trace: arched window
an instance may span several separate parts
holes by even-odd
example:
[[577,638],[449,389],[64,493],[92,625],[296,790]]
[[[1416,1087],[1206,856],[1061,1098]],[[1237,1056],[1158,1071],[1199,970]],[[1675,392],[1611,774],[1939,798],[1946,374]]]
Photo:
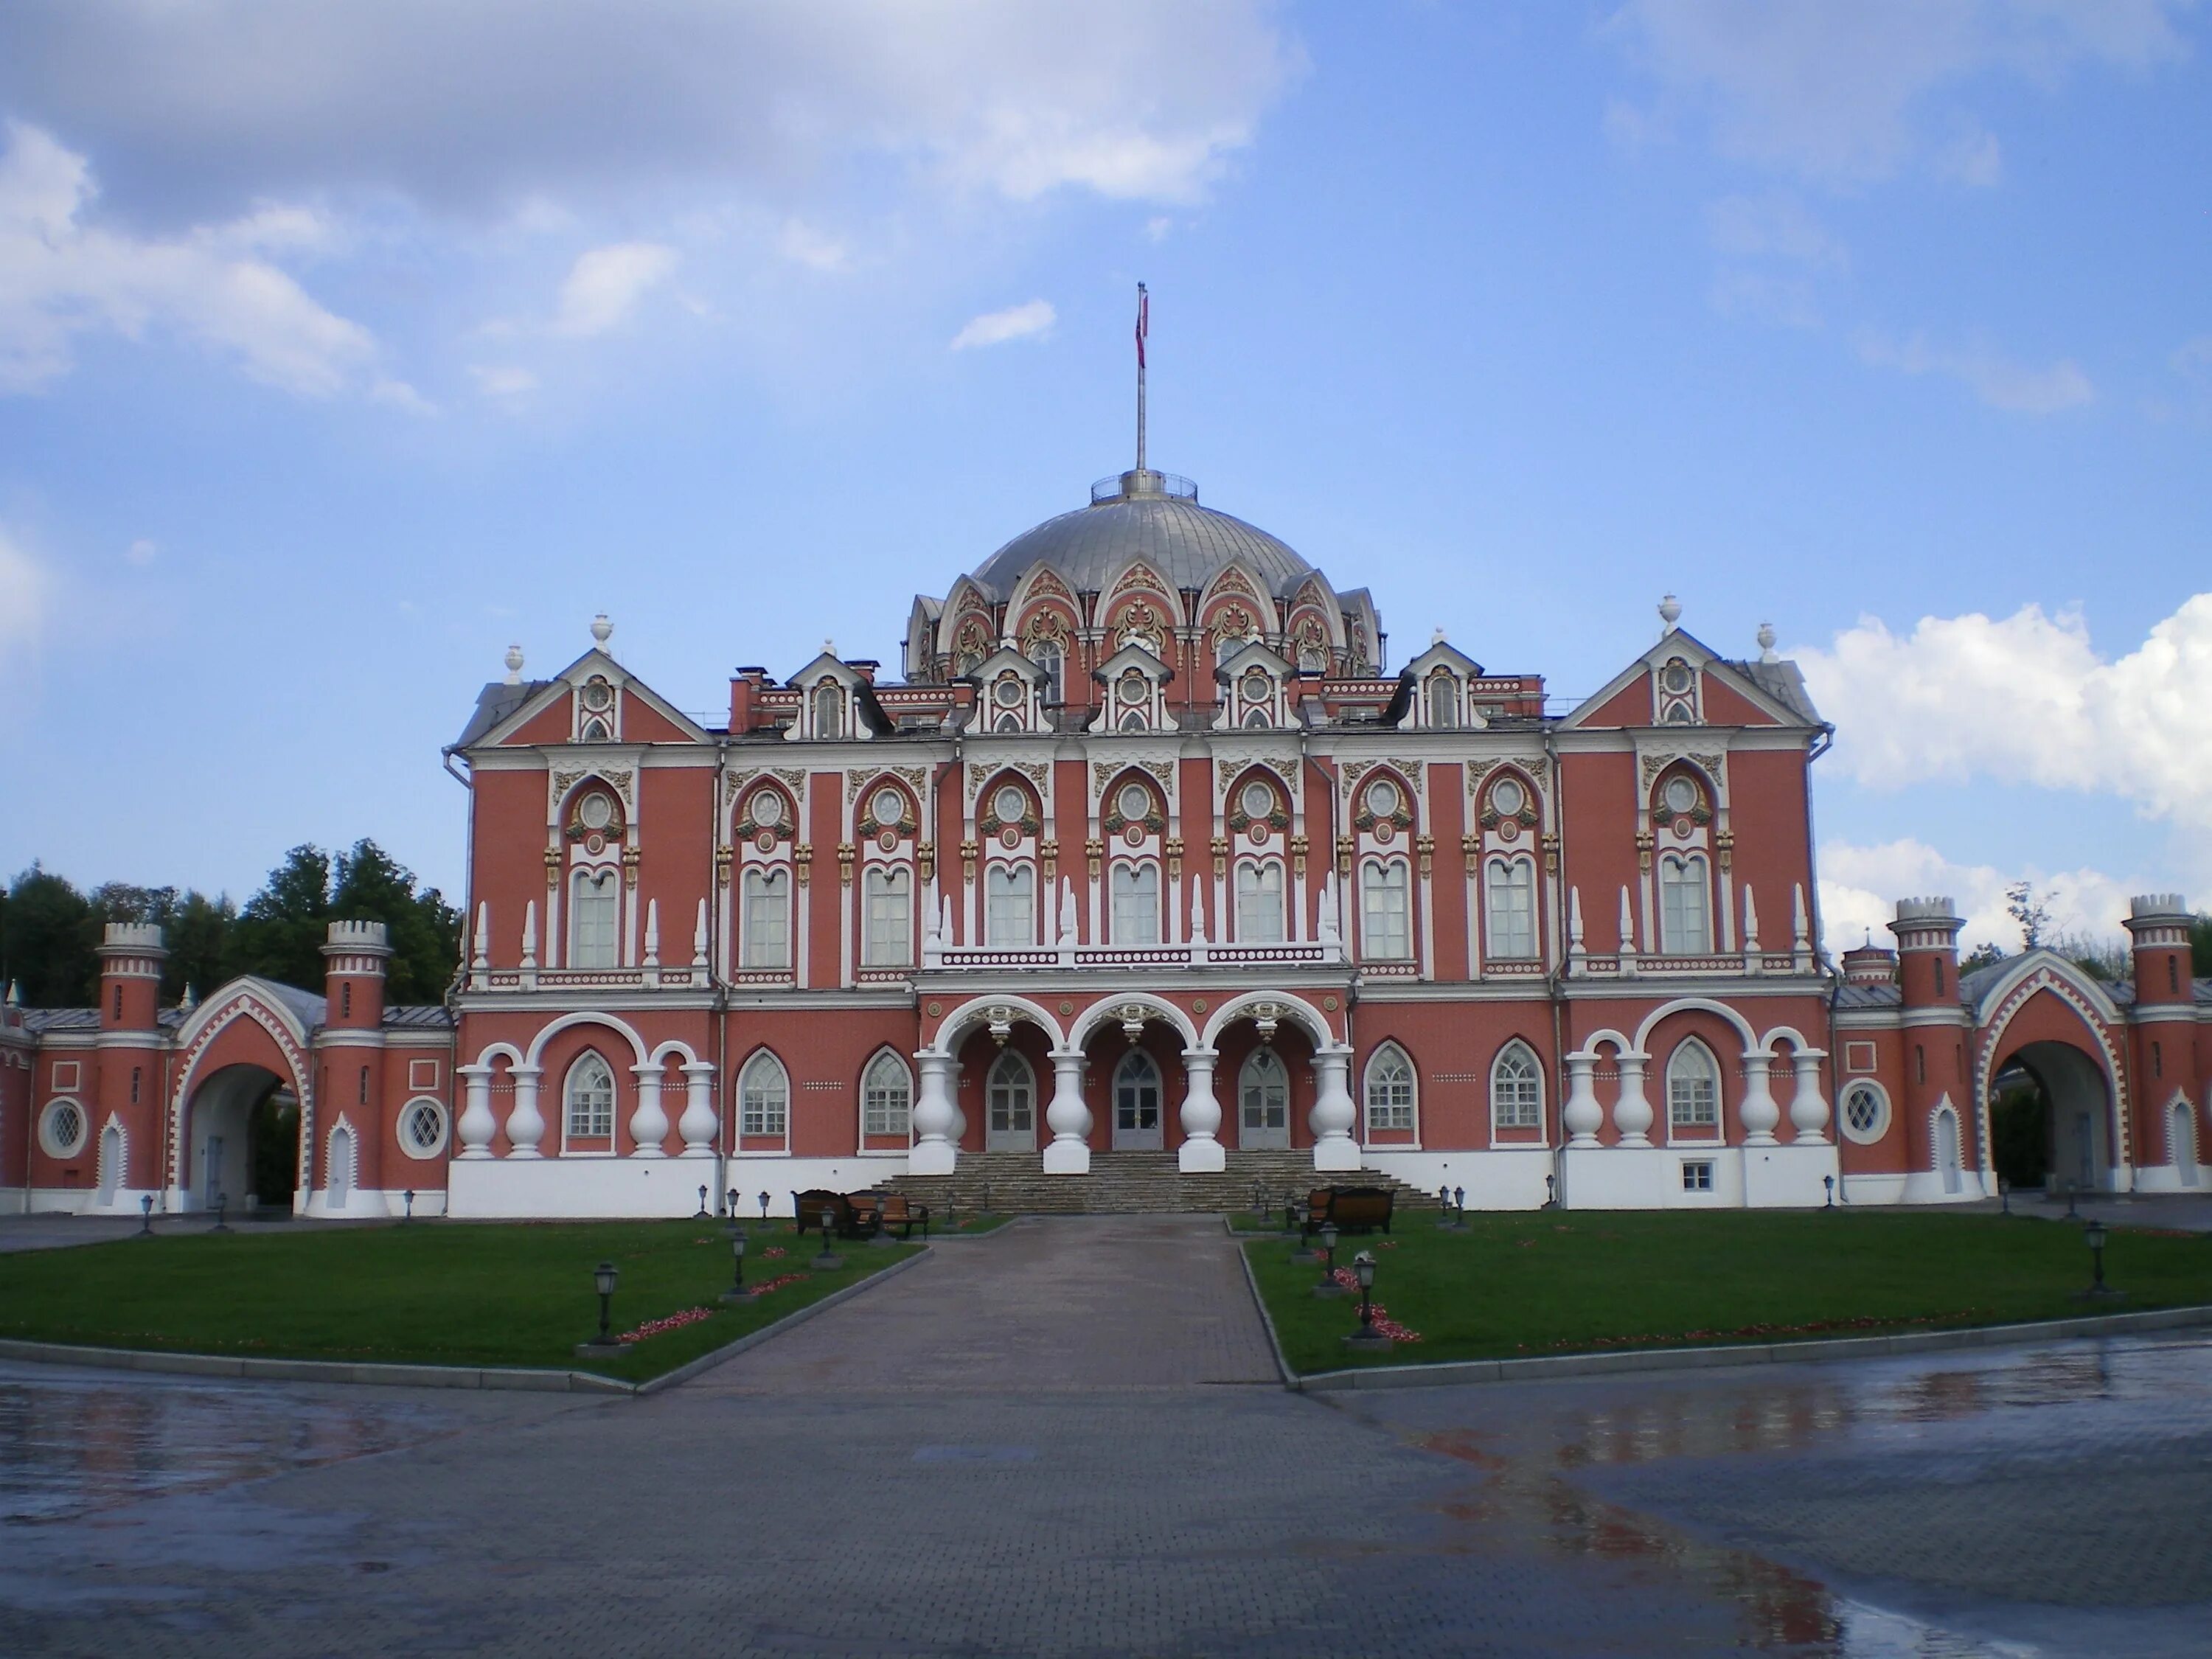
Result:
[[1457,684],[1449,673],[1440,672],[1431,676],[1427,684],[1428,726],[1437,728],[1452,728],[1459,724],[1459,702]]
[[612,1135],[615,1088],[614,1074],[608,1062],[595,1051],[587,1050],[570,1066],[564,1087],[566,1131],[568,1137],[581,1139],[606,1139]]
[[609,741],[611,734],[606,722],[600,718],[593,717],[586,720],[581,731],[580,741],[586,744],[597,744]]
[[1114,1141],[1117,1148],[1158,1148],[1162,1137],[1162,1080],[1157,1064],[1142,1048],[1128,1051],[1116,1066],[1113,1085],[1115,1116]]
[[866,907],[862,963],[868,966],[906,966],[911,962],[911,880],[907,870],[872,867],[864,876]]
[[1159,880],[1158,867],[1150,864],[1123,863],[1114,866],[1111,880],[1111,914],[1112,943],[1118,946],[1152,945],[1160,940]]
[[1415,1127],[1415,1073],[1407,1054],[1395,1042],[1386,1042],[1374,1053],[1368,1063],[1364,1090],[1368,1133],[1411,1132]]
[[1036,944],[1035,876],[1028,866],[997,864],[986,870],[986,945],[1000,948],[1018,948]]
[[739,1079],[740,1133],[746,1137],[781,1138],[787,1133],[789,1082],[782,1063],[772,1054],[764,1050],[755,1054],[744,1066]]
[[755,867],[746,870],[744,881],[741,967],[758,969],[783,969],[790,967],[790,886],[787,872]]
[[1272,723],[1267,709],[1261,706],[1255,706],[1249,708],[1243,719],[1242,725],[1247,728],[1269,728]]
[[1045,672],[1043,696],[1047,703],[1055,704],[1062,702],[1064,696],[1064,655],[1060,642],[1049,638],[1039,638],[1032,641],[1028,653],[1031,661]]
[[576,969],[612,969],[619,963],[617,878],[612,870],[577,872],[572,885],[570,966]]
[[1027,1060],[1010,1048],[1001,1052],[988,1073],[986,1083],[986,1150],[1029,1150],[1034,1146],[1035,1079]]
[[1703,955],[1712,951],[1712,924],[1708,865],[1703,854],[1664,854],[1660,860],[1662,915],[1662,953],[1670,955]]
[[1273,860],[1248,860],[1238,863],[1236,873],[1236,921],[1239,943],[1270,943],[1281,941],[1285,936],[1283,866]]
[[909,1133],[912,1098],[911,1078],[904,1061],[896,1054],[887,1050],[879,1053],[867,1066],[862,1080],[862,1133],[871,1137],[906,1137]]
[[1239,1145],[1243,1149],[1286,1148],[1289,1144],[1288,1075],[1283,1062],[1272,1048],[1255,1048],[1243,1064],[1239,1074]]
[[813,697],[815,736],[827,739],[840,737],[843,734],[843,696],[842,690],[835,682],[826,680],[817,686]]
[[1500,1050],[1491,1073],[1491,1101],[1495,1131],[1537,1129],[1541,1127],[1541,1074],[1536,1058],[1526,1043],[1516,1039]]
[[1412,956],[1408,867],[1403,860],[1370,860],[1362,868],[1362,954],[1366,958],[1378,960],[1406,960]]
[[1670,1127],[1674,1133],[1705,1137],[1717,1133],[1719,1126],[1719,1068],[1711,1053],[1700,1040],[1690,1038],[1678,1045],[1670,1057],[1666,1075]]
[[1538,955],[1535,926],[1535,883],[1534,861],[1525,858],[1492,859],[1486,865],[1486,878],[1489,957],[1498,959],[1528,959]]

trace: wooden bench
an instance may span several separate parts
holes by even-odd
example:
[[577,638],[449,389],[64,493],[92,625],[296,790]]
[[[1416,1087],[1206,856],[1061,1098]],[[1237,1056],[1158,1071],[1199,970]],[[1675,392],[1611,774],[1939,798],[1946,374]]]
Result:
[[[1340,1232],[1390,1232],[1395,1193],[1391,1189],[1372,1187],[1341,1187],[1311,1189],[1306,1199],[1307,1218],[1300,1227],[1302,1237],[1314,1237],[1324,1224],[1333,1223]],[[1286,1225],[1299,1225],[1294,1207],[1286,1219]]]
[[825,1209],[832,1212],[831,1230],[838,1237],[851,1238],[865,1237],[874,1231],[877,1218],[872,1204],[865,1207],[856,1205],[853,1198],[825,1189],[814,1189],[793,1194],[797,1234],[803,1235],[811,1228],[820,1232]]
[[878,1229],[884,1231],[899,1228],[902,1239],[910,1239],[914,1227],[919,1224],[926,1241],[929,1235],[930,1210],[927,1205],[913,1203],[903,1194],[891,1193],[877,1199],[876,1219]]

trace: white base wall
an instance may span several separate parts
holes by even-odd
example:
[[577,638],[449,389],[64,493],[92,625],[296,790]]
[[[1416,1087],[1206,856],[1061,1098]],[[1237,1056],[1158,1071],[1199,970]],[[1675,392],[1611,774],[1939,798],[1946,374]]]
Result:
[[1443,1186],[1464,1189],[1469,1211],[1540,1209],[1550,1194],[1546,1178],[1554,1174],[1554,1152],[1547,1147],[1534,1147],[1433,1152],[1369,1147],[1364,1152],[1363,1164],[1433,1195]]
[[1808,1144],[1747,1146],[1740,1150],[1743,1164],[1744,1201],[1747,1207],[1819,1207],[1840,1200],[1832,1188],[1840,1184],[1838,1153],[1832,1144]]
[[1902,1204],[1946,1204],[1966,1203],[1996,1196],[1994,1176],[1972,1169],[1958,1171],[1958,1191],[1946,1191],[1946,1175],[1936,1170],[1912,1171],[1903,1177],[1898,1196],[1892,1201]]
[[700,1186],[708,1186],[707,1208],[717,1212],[717,1194],[737,1189],[740,1216],[758,1217],[761,1194],[766,1193],[769,1217],[791,1217],[793,1193],[817,1188],[851,1193],[905,1172],[904,1159],[855,1154],[833,1158],[750,1155],[716,1160],[690,1159],[569,1158],[456,1160],[449,1166],[448,1214],[457,1218],[691,1218],[698,1212]]
[[2212,1193],[2212,1167],[2196,1165],[2186,1168],[2172,1164],[2139,1167],[2136,1171],[2136,1190],[2140,1193]]
[[94,1206],[99,1196],[96,1188],[33,1188],[24,1192],[24,1201],[18,1213],[33,1214],[84,1214],[94,1212]]

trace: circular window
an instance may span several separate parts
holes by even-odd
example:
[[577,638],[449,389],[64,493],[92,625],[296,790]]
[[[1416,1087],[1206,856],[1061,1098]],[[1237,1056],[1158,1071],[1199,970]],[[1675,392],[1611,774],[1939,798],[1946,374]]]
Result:
[[781,798],[772,790],[763,790],[755,797],[751,809],[752,823],[763,828],[773,828],[781,823],[783,815]]
[[613,816],[613,803],[607,795],[598,793],[586,795],[580,805],[578,817],[585,829],[603,832],[611,823]]
[[1026,802],[1022,792],[1011,785],[999,790],[994,799],[994,808],[996,817],[1003,823],[1019,823],[1024,816]]
[[1125,787],[1119,794],[1118,802],[1121,814],[1125,820],[1141,822],[1149,815],[1152,805],[1151,797],[1142,787],[1133,783]]
[[1845,1089],[1841,1103],[1840,1123],[1845,1137],[1858,1144],[1869,1144],[1882,1139],[1889,1126],[1890,1109],[1887,1096],[1878,1085],[1863,1081],[1853,1083]]
[[1695,785],[1687,778],[1678,775],[1667,783],[1663,797],[1666,806],[1673,813],[1680,815],[1690,813],[1698,804],[1698,793]]
[[1677,658],[1667,663],[1662,670],[1660,678],[1662,688],[1670,694],[1681,695],[1690,691],[1692,683],[1692,672],[1687,664]]
[[1265,701],[1269,696],[1272,689],[1271,681],[1264,672],[1255,670],[1244,675],[1242,684],[1243,695],[1249,701],[1256,702]]
[[444,1150],[447,1138],[447,1115],[442,1104],[433,1099],[423,1097],[410,1102],[400,1117],[400,1138],[403,1150],[415,1158],[433,1158]]
[[584,707],[594,712],[602,712],[610,708],[613,700],[611,688],[604,679],[593,678],[586,683],[581,693]]
[[1243,808],[1248,817],[1255,820],[1267,818],[1274,809],[1276,799],[1273,791],[1264,783],[1255,781],[1247,785],[1243,795]]
[[873,817],[879,826],[894,827],[902,823],[904,816],[902,798],[894,790],[884,789],[874,797],[872,808]]
[[88,1136],[88,1121],[82,1108],[76,1101],[62,1100],[52,1103],[46,1110],[40,1126],[40,1139],[48,1155],[58,1158],[74,1158],[82,1151]]
[[1525,803],[1525,791],[1517,781],[1509,778],[1499,781],[1492,789],[1492,802],[1494,809],[1503,816],[1516,817]]
[[1147,683],[1141,674],[1132,672],[1123,677],[1117,684],[1117,696],[1123,704],[1134,705],[1143,702],[1148,695]]
[[1378,817],[1394,817],[1399,809],[1400,795],[1397,787],[1389,780],[1377,780],[1369,788],[1366,798],[1369,811]]
[[1022,684],[1016,677],[1009,676],[999,679],[994,687],[994,696],[1000,707],[1010,708],[1016,708],[1022,702],[1024,695]]

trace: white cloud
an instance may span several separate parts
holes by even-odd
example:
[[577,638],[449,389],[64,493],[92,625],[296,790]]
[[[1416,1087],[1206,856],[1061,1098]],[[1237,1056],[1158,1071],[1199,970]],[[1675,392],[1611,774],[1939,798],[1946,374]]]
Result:
[[250,377],[299,395],[326,397],[354,386],[375,352],[368,331],[318,305],[289,274],[255,255],[257,250],[299,245],[314,216],[264,208],[234,223],[197,228],[173,239],[141,240],[88,222],[88,210],[97,191],[88,163],[40,129],[11,122],[0,165],[0,391],[36,392],[69,372],[76,336],[103,328],[137,340],[154,330],[167,330],[235,357]]
[[2172,823],[2201,882],[2212,875],[2212,592],[2192,596],[2130,653],[2110,660],[2098,653],[2078,613],[2050,616],[2033,605],[2000,620],[1980,615],[1924,619],[1902,637],[1872,617],[1836,635],[1832,648],[1796,652],[1816,703],[1839,730],[1832,764],[1869,787],[1892,789],[1932,781],[1991,781],[2127,800],[2144,817]]
[[1707,228],[1714,246],[1721,254],[1735,258],[1776,258],[1820,268],[1840,268],[1849,264],[1846,252],[1794,194],[1774,191],[1760,196],[1733,195],[1713,202],[1707,209]]
[[372,401],[386,404],[410,414],[426,416],[437,415],[440,411],[436,404],[425,398],[412,386],[404,381],[385,379],[373,381],[367,394]]
[[159,544],[152,539],[142,538],[132,541],[126,549],[124,556],[127,562],[143,568],[151,564],[158,556],[160,550]]
[[[1678,110],[1708,117],[1716,143],[1725,153],[1810,178],[1839,184],[1888,176],[1928,149],[1916,118],[1938,95],[1998,73],[2048,88],[2084,63],[2142,72],[2187,50],[2173,22],[2193,0],[1626,0],[1607,28],[1658,85],[1658,104],[1649,111],[1619,106],[1607,113],[1607,130],[1640,143],[1666,132]],[[1999,153],[1991,139],[1936,155],[1937,167],[1972,184],[1994,181]]]
[[1056,321],[1056,310],[1049,301],[1040,299],[971,319],[951,341],[951,350],[994,345],[1021,338],[1040,337],[1048,332]]
[[1173,228],[1173,220],[1168,216],[1156,216],[1147,219],[1143,230],[1148,240],[1157,243],[1165,240]]
[[1969,386],[1984,404],[2010,412],[2039,415],[2055,414],[2093,402],[2097,392],[2084,371],[2070,358],[2036,369],[2010,361],[1981,341],[1959,350],[1933,347],[1919,333],[1899,341],[1871,328],[1858,334],[1856,347],[1862,362],[1914,376],[1934,373],[1954,379]]
[[0,641],[16,647],[35,647],[42,636],[52,582],[46,573],[25,547],[11,537],[4,526],[0,526]]
[[831,273],[847,270],[850,262],[849,252],[843,242],[794,218],[787,221],[777,233],[776,249],[784,258],[817,270]]
[[512,215],[535,199],[627,203],[639,189],[692,180],[786,199],[843,163],[891,161],[1018,199],[1069,187],[1115,198],[1185,200],[1202,191],[1303,64],[1276,24],[1277,0],[1096,0],[1072,34],[1067,12],[1027,0],[769,0],[708,5],[696,0],[320,0],[314,5],[270,5],[264,0],[76,0],[0,11],[0,107],[13,107],[91,144],[144,210],[233,211],[258,197],[329,188],[394,191],[419,202]]
[[537,389],[539,384],[538,376],[527,368],[514,365],[471,365],[469,371],[483,394],[495,398],[511,398],[521,397]]
[[679,260],[676,250],[663,244],[631,241],[589,250],[579,256],[562,288],[553,332],[573,337],[586,337],[608,331],[627,320],[641,298],[669,276]]
[[1869,847],[1827,841],[1820,848],[1820,903],[1826,947],[1836,955],[1866,942],[1894,946],[1887,927],[1899,897],[1944,896],[1953,898],[1966,925],[1960,936],[1962,952],[1990,942],[2014,951],[2021,946],[2021,930],[2007,912],[2007,885],[2028,879],[2050,908],[2052,934],[2084,935],[2107,942],[2124,937],[2120,925],[2130,896],[2155,884],[2118,878],[2094,869],[2001,871],[1992,866],[1957,864],[1923,842],[1907,838]]

